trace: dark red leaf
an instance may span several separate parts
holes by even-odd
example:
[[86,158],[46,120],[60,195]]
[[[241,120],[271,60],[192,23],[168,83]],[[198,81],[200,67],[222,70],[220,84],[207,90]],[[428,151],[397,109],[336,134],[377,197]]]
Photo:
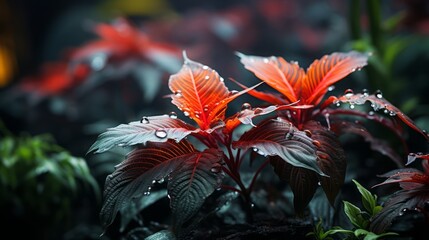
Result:
[[303,126],[304,130],[313,140],[318,142],[320,144],[316,144],[318,160],[318,165],[323,172],[330,177],[320,177],[320,183],[331,205],[334,206],[335,199],[344,183],[346,169],[347,163],[345,154],[340,142],[336,134],[320,124],[319,122],[313,121],[309,121]]
[[395,193],[384,203],[383,208],[372,220],[370,224],[370,230],[375,233],[383,233],[388,230],[394,220],[402,215],[409,210],[420,209],[426,212],[426,222],[429,222],[429,216],[426,210],[429,199],[429,189],[425,188],[426,189],[421,189],[407,190],[401,190]]
[[372,108],[376,111],[382,111],[386,114],[393,118],[397,118],[414,130],[424,136],[425,140],[429,140],[429,137],[427,133],[421,129],[406,115],[396,107],[382,97],[381,93],[376,93],[375,95],[371,95],[363,93],[353,94],[349,93],[337,99],[339,101],[345,103],[351,104],[352,106],[365,104],[366,102],[370,102]]
[[118,211],[123,211],[132,200],[144,197],[144,195],[150,193],[150,188],[158,181],[164,181],[172,171],[179,167],[186,161],[195,156],[196,151],[191,144],[184,140],[178,143],[172,140],[161,143],[149,143],[145,146],[131,152],[122,163],[115,167],[115,171],[106,178],[104,193],[104,200],[100,215],[104,226],[106,227],[112,223]]
[[404,190],[409,190],[421,187],[421,186],[425,186],[429,188],[429,176],[418,170],[413,168],[405,168],[401,169],[393,170],[380,176],[381,177],[387,177],[388,179],[381,183],[374,186],[375,187],[387,184],[396,183],[400,183],[401,188],[406,189]]
[[161,115],[159,116],[143,117],[141,121],[132,122],[128,124],[120,124],[118,127],[110,128],[105,132],[100,134],[97,140],[90,148],[88,152],[96,151],[94,153],[99,153],[104,152],[116,146],[120,146],[124,147],[139,144],[146,144],[146,142],[165,142],[170,139],[173,139],[178,142],[180,141],[190,134],[198,132],[199,130],[177,118],[177,116]]
[[294,196],[294,208],[297,215],[302,215],[306,207],[313,197],[316,190],[318,186],[319,179],[318,174],[313,171],[303,168],[293,166],[282,159],[276,156],[271,158],[271,163],[276,173],[280,179],[286,181],[290,186],[293,192]]
[[381,139],[376,138],[362,125],[358,123],[354,122],[340,121],[342,122],[331,122],[331,130],[335,132],[338,135],[343,135],[349,133],[357,135],[363,137],[365,141],[369,143],[372,150],[376,151],[388,157],[394,161],[399,167],[403,167],[404,163],[402,162],[402,158],[398,154],[389,144],[389,143]]
[[285,119],[281,118],[270,120],[268,120],[255,127],[243,134],[239,140],[233,143],[234,148],[248,149],[250,148],[262,155],[267,156],[278,156],[290,164],[296,167],[302,167],[317,172],[318,174],[326,176],[317,164],[317,159],[315,143],[311,138],[307,136],[305,132],[298,129],[291,123]]
[[221,168],[223,153],[216,149],[208,149],[203,152],[195,153],[184,161],[182,163],[170,176],[171,180],[169,181],[167,186],[170,199],[170,206],[171,208],[175,226],[179,227],[194,216],[198,211],[204,202],[205,199],[213,193],[216,189],[220,187],[224,175]]

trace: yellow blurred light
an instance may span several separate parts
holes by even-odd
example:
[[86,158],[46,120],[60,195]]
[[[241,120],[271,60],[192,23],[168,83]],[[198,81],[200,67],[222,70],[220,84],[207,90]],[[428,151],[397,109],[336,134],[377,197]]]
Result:
[[0,87],[4,87],[5,86],[11,81],[13,72],[14,70],[14,60],[12,52],[7,48],[5,47],[7,46],[0,45]]

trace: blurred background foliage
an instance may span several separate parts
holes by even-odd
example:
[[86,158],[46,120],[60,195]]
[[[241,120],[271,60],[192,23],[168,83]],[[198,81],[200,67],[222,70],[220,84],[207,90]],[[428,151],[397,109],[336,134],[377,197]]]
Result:
[[[87,202],[81,202],[54,192],[70,190],[82,193],[80,185],[74,185],[78,178],[90,184],[95,191],[97,184],[102,188],[106,176],[123,157],[124,151],[120,149],[100,156],[87,156],[86,152],[99,133],[110,127],[137,120],[146,115],[154,115],[177,111],[166,97],[169,93],[166,85],[169,76],[180,68],[182,61],[181,53],[184,49],[190,58],[208,65],[219,72],[225,79],[232,78],[248,86],[258,81],[241,66],[235,52],[265,56],[274,55],[297,61],[305,68],[314,59],[335,51],[370,51],[372,55],[369,66],[340,83],[332,90],[340,94],[349,87],[359,93],[363,88],[372,92],[381,89],[383,96],[413,119],[420,128],[429,129],[429,99],[427,95],[429,88],[429,2],[424,0],[304,0],[300,1],[282,0],[181,1],[161,0],[90,0],[61,1],[0,0],[0,119],[9,133],[1,136],[1,166],[2,194],[13,194],[4,190],[16,185],[25,174],[34,177],[25,187],[26,196],[19,196],[19,206],[33,206],[36,210],[35,215],[43,214],[51,201],[57,201],[58,210],[51,209],[54,218],[65,218],[68,210],[70,224],[64,226],[59,235],[65,239],[96,239],[101,232],[98,220],[99,202],[91,196]],[[369,153],[359,152],[359,145],[353,145],[349,150],[353,168],[374,168],[377,164]],[[428,152],[427,143],[409,134],[410,151]],[[238,110],[243,102],[260,103],[249,96],[242,96],[229,106],[228,111],[232,113]],[[382,172],[357,173],[352,171],[349,178],[372,177]],[[38,184],[48,184],[43,189],[45,199],[33,198]],[[19,217],[13,212],[8,215],[2,214],[2,221]],[[241,89],[231,81],[225,81],[230,89]],[[371,159],[361,163],[360,158]],[[15,167],[12,172],[5,167]]]

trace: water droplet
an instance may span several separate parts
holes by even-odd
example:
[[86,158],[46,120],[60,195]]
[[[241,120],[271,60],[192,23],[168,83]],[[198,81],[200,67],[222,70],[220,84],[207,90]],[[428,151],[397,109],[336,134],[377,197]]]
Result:
[[334,104],[338,107],[342,106],[341,105],[341,102],[339,101],[338,101]]
[[158,130],[157,131],[156,129],[155,134],[157,137],[162,139],[167,137],[167,132],[164,130],[160,129]]
[[170,112],[169,115],[169,117],[173,119],[177,119],[178,116],[177,115],[175,112]]
[[207,74],[205,77],[205,80],[209,80],[210,78],[209,74],[208,76]]
[[147,124],[149,123],[149,119],[146,117],[142,117],[140,121],[140,123]]
[[305,132],[306,136],[311,137],[312,135],[311,131],[309,130],[304,130],[304,134]]
[[321,182],[319,180],[317,184],[319,185],[317,186],[321,186]]
[[152,184],[155,184],[157,181],[156,180],[152,180]]
[[318,140],[314,140],[312,141],[313,145],[315,145],[316,147],[320,147],[321,145],[321,144]]
[[358,69],[354,68],[353,68],[350,70],[350,72],[354,72]]
[[98,54],[92,58],[90,65],[93,70],[98,71],[104,68],[106,64],[107,60],[107,58],[106,54]]
[[394,111],[390,111],[389,114],[389,115],[393,117],[394,116],[396,116],[396,113]]
[[160,178],[162,179],[158,179],[157,181],[160,185],[161,184],[164,182],[164,178]]
[[191,114],[189,112],[185,111],[182,113],[186,116],[189,116]]
[[147,190],[149,193],[151,191],[151,187],[149,186]]
[[126,143],[119,143],[118,146],[121,147],[125,147],[126,145]]
[[251,208],[254,208],[255,206],[254,202],[253,204],[252,202],[250,205]]
[[169,194],[167,194],[167,196],[171,201],[171,195]]
[[195,114],[196,119],[197,118],[200,118],[200,115],[199,114]]
[[268,58],[264,58],[263,61],[265,63],[269,63],[269,59]]
[[262,156],[266,156],[266,153],[261,150],[258,149],[257,153]]
[[375,95],[376,97],[380,99],[383,98],[383,94],[382,94],[381,90],[376,90]]
[[252,108],[250,104],[248,103],[244,103],[241,108],[241,110],[251,109]]
[[219,80],[221,81],[219,82],[224,82],[224,78],[222,77],[221,76]]
[[204,64],[203,69],[205,69],[205,70],[209,69],[209,67],[205,65]]
[[355,107],[355,105],[354,104],[350,104],[349,108],[350,106],[350,109],[354,109]]
[[386,109],[385,108],[383,112],[386,114],[390,113],[388,112],[390,111]]
[[336,88],[334,87],[336,86],[332,85],[328,87],[328,91],[332,91]]
[[232,90],[230,93],[230,95],[234,95],[238,93],[238,91],[236,90]]
[[259,150],[259,149],[255,147],[252,149],[254,152],[258,152]]
[[369,94],[369,93],[368,89],[364,89],[362,90],[363,96],[367,97]]
[[371,116],[372,116],[376,113],[373,111],[369,111],[368,115],[369,114]]
[[183,96],[181,91],[179,90],[178,90],[173,94],[177,97],[182,97]]
[[352,97],[354,93],[352,89],[346,89],[344,93],[345,97],[348,98]]
[[221,171],[221,167],[219,166],[215,167],[213,167],[209,170],[214,173],[219,173]]
[[150,195],[150,192],[145,192],[142,194],[146,196]]

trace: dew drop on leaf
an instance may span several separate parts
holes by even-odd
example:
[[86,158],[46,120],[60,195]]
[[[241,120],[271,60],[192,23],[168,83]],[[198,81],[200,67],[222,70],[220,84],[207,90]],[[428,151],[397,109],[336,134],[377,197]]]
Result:
[[251,109],[251,105],[248,103],[244,103],[241,108],[241,110]]
[[219,80],[221,81],[219,82],[224,82],[224,78],[222,77],[221,76]]
[[160,185],[161,184],[164,182],[164,178],[160,178],[162,179],[158,179],[157,181]]
[[140,121],[140,123],[147,124],[149,123],[149,119],[146,117],[142,117]]
[[265,63],[269,63],[269,59],[268,58],[264,58],[263,61]]
[[203,67],[204,71],[205,70],[209,69],[209,67],[205,65]]
[[334,87],[336,86],[332,85],[328,87],[328,91],[332,91],[336,88]]
[[186,116],[189,116],[190,115],[189,112],[185,111],[182,113]]
[[350,104],[349,108],[350,106],[350,109],[354,109],[355,107],[355,105],[354,104]]
[[178,90],[173,94],[177,97],[182,97],[182,93],[181,90]]
[[177,119],[178,116],[177,116],[176,112],[170,112],[169,115],[169,117],[173,119]]
[[390,111],[389,114],[389,115],[393,117],[394,116],[396,116],[396,113],[394,111]]
[[369,93],[368,89],[364,89],[362,90],[363,96],[367,97],[369,94]]
[[371,116],[372,116],[376,113],[374,111],[370,111],[367,113]]
[[234,95],[238,93],[238,91],[237,90],[233,90],[228,94],[233,95]]
[[344,93],[345,97],[348,98],[352,97],[354,93],[352,89],[346,89]]
[[375,96],[380,99],[383,98],[383,95],[381,91],[379,90],[378,90],[375,92]]
[[208,76],[207,74],[205,77],[205,80],[209,80],[210,78],[209,74]]
[[314,140],[312,141],[313,145],[315,145],[316,147],[320,147],[321,145],[321,144],[318,140]]
[[311,131],[309,130],[304,130],[304,134],[305,132],[306,136],[311,137],[312,135]]
[[155,136],[157,136],[157,137],[162,139],[167,137],[167,132],[164,130],[160,129],[155,131]]
[[219,173],[221,171],[221,167],[217,166],[219,167],[213,167],[209,170],[214,173]]

